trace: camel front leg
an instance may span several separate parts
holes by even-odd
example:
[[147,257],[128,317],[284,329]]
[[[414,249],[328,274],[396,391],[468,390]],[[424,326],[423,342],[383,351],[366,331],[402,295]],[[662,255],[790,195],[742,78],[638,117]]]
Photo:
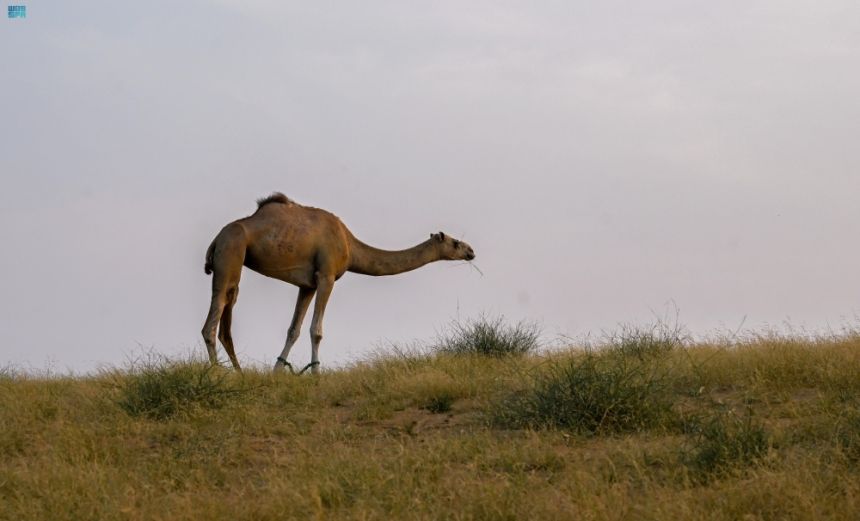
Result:
[[287,338],[283,349],[275,364],[273,371],[276,373],[282,371],[287,363],[287,358],[291,349],[298,339],[300,335],[300,329],[307,311],[316,289],[314,288],[306,288],[300,287],[292,320],[288,330]]
[[315,308],[310,330],[312,347],[312,354],[310,366],[313,374],[319,374],[319,346],[322,339],[322,328],[323,318],[326,306],[335,282],[335,277],[332,275],[326,275],[316,272],[317,287],[316,298],[314,304]]

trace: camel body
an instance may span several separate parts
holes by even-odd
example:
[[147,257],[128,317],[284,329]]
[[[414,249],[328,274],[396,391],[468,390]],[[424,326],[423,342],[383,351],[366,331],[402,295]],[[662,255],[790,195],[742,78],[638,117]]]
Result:
[[318,372],[319,362],[318,351],[322,336],[322,322],[325,308],[335,282],[347,271],[374,276],[392,275],[409,271],[438,260],[472,260],[475,256],[470,245],[441,233],[431,234],[430,239],[406,250],[390,251],[373,248],[356,239],[338,217],[324,210],[301,205],[278,193],[258,201],[258,210],[250,216],[230,223],[215,237],[206,254],[205,273],[213,273],[211,305],[202,332],[211,363],[218,363],[215,345],[216,331],[234,367],[240,370],[231,335],[232,308],[238,296],[238,287],[243,266],[269,277],[298,286],[299,292],[293,317],[284,347],[273,369],[278,371],[289,365],[286,359],[291,348],[298,339],[303,320],[312,299],[316,295],[314,314],[311,326],[312,359],[309,365],[314,373]]

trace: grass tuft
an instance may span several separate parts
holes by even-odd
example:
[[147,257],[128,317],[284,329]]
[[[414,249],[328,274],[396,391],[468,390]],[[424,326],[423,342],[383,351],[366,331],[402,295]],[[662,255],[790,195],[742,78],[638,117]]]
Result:
[[610,334],[607,338],[606,347],[619,352],[624,355],[635,357],[641,360],[664,357],[667,353],[683,347],[687,337],[683,329],[679,325],[671,326],[663,322],[658,322],[652,325],[645,327],[626,325],[622,325],[618,332]]
[[11,381],[15,379],[18,373],[18,371],[10,364],[8,365],[0,366],[0,381],[6,380]]
[[489,318],[485,316],[481,316],[477,319],[465,321],[454,321],[443,334],[441,334],[432,349],[436,352],[459,355],[478,355],[500,357],[515,355],[522,355],[536,351],[539,345],[540,329],[535,323],[522,321],[513,325],[506,324],[503,317]]
[[836,427],[835,436],[840,451],[847,460],[853,464],[860,462],[860,411],[855,410],[847,413],[841,418]]
[[494,417],[497,423],[508,427],[547,428],[560,428],[587,434],[637,432],[660,425],[671,415],[671,403],[661,365],[629,356],[619,350],[599,353],[589,351],[565,360],[551,362],[547,370],[537,373],[531,388],[511,394],[497,406]]
[[432,395],[427,401],[423,408],[435,414],[445,413],[451,411],[454,402],[456,398],[452,393],[442,391],[442,392]]
[[732,471],[757,463],[767,454],[771,443],[771,438],[765,427],[754,419],[751,409],[745,418],[739,418],[731,412],[714,416],[703,422],[694,423],[691,430],[693,449],[686,452],[685,461],[688,467],[694,471],[694,477],[700,481],[707,481],[715,476],[721,476]]
[[219,368],[203,362],[172,361],[158,357],[136,364],[117,384],[120,396],[117,404],[130,416],[139,416],[160,420],[169,418],[181,412],[187,412],[195,408],[217,409],[244,392],[244,390],[228,381],[228,373]]

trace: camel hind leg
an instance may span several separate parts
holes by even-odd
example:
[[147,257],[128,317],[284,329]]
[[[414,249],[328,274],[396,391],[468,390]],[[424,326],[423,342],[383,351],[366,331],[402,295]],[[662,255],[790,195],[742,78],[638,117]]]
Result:
[[220,321],[220,325],[218,333],[218,338],[224,347],[233,366],[236,370],[241,372],[241,368],[235,353],[231,330],[232,316],[232,310],[238,296],[238,287],[234,287],[227,291],[227,298]]
[[222,314],[226,301],[218,295],[215,295],[213,290],[213,295],[208,315],[203,328],[202,333],[211,365],[217,365],[218,363],[215,340],[217,326]]
[[[209,312],[201,332],[207,349],[210,361],[215,366],[218,362],[216,348],[216,337],[219,321],[223,328],[226,324],[226,334],[220,335],[234,367],[238,367],[232,347],[232,340],[229,330],[232,314],[232,306],[238,293],[238,286],[245,255],[246,241],[244,230],[239,224],[234,223],[224,228],[215,239],[211,267],[213,272],[212,289],[212,295]],[[227,317],[226,323],[221,320],[229,304],[230,309],[226,311]],[[224,338],[229,338],[229,344],[224,342]]]

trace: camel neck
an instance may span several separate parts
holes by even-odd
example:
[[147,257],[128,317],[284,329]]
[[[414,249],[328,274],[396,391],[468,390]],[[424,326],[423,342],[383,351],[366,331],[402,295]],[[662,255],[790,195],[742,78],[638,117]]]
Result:
[[348,271],[365,275],[378,276],[393,275],[410,271],[440,259],[437,248],[429,240],[408,249],[396,251],[381,250],[368,245],[351,236],[350,261]]

